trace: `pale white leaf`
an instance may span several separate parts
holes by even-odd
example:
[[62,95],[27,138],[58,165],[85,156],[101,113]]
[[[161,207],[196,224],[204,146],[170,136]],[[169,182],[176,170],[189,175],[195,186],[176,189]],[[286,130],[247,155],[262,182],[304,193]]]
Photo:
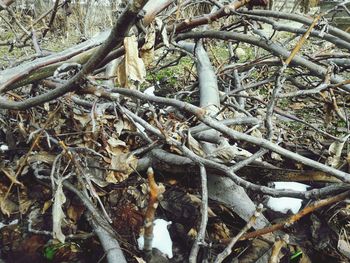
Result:
[[274,159],[272,160],[283,161],[283,158],[281,157],[282,156],[274,152],[271,153],[271,158]]
[[62,206],[66,201],[66,198],[63,192],[62,182],[62,178],[57,181],[57,188],[54,197],[54,201],[52,210],[53,226],[53,237],[60,241],[62,243],[66,242],[65,241],[65,236],[62,231],[62,223],[65,218],[65,215]]
[[331,144],[329,148],[329,152],[330,156],[327,161],[328,164],[333,167],[337,167],[340,164],[342,151],[345,143],[349,137],[350,135],[350,134],[349,134],[340,139],[342,140],[340,141],[336,141]]

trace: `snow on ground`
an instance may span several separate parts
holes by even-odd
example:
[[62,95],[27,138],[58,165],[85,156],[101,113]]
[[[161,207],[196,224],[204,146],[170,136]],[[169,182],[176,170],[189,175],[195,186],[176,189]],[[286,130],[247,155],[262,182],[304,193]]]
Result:
[[147,89],[145,89],[143,93],[147,95],[155,96],[154,91],[155,91],[155,87],[153,86],[148,87]]
[[[172,246],[172,242],[167,226],[171,224],[172,223],[162,219],[156,219],[155,221],[154,219],[153,235],[152,248],[156,248],[164,254],[169,258],[173,258]],[[142,234],[138,239],[138,245],[140,250],[142,250],[144,246],[144,237]]]
[[[295,214],[300,210],[302,202],[302,199],[283,197],[279,198],[269,197],[269,199],[267,205],[270,208],[275,211],[283,213],[287,213],[289,209],[290,210]],[[307,185],[295,182],[275,182],[274,181],[275,189],[286,189],[298,191],[306,191],[309,186],[310,185]]]

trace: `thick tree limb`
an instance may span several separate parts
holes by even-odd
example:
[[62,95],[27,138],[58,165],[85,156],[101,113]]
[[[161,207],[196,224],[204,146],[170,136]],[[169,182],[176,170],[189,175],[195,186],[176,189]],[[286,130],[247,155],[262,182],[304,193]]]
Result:
[[104,32],[93,38],[61,52],[37,59],[31,62],[25,63],[13,68],[9,68],[0,72],[0,93],[13,89],[34,81],[46,78],[53,75],[54,71],[61,65],[64,63],[68,63],[75,62],[81,64],[85,63],[97,49],[96,48],[104,42],[108,36],[109,32]]
[[[200,105],[210,116],[214,116],[218,115],[220,108],[220,99],[217,78],[208,55],[203,46],[202,40],[199,40],[196,45],[189,43],[181,43],[187,51],[195,54],[196,60],[196,67],[198,76],[200,92]],[[208,187],[209,197],[214,200],[216,200],[230,207],[238,215],[245,220],[249,220],[250,217],[256,209],[255,205],[243,188],[227,178],[223,177],[219,177],[214,174],[208,174]],[[217,149],[217,145],[202,141],[202,146],[207,155],[209,155]],[[219,132],[211,129],[199,133],[198,135],[219,137]],[[263,217],[254,225],[255,228],[259,228],[263,227],[269,223],[267,219]],[[228,140],[225,138],[221,138],[221,140]]]

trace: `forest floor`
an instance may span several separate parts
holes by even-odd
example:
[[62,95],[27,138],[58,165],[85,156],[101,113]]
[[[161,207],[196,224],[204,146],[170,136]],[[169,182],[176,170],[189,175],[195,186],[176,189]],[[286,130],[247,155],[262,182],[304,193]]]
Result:
[[[138,99],[122,97],[117,101],[98,90],[90,93],[88,84],[93,84],[96,89],[106,86],[111,77],[98,70],[86,80],[87,90],[70,93],[26,110],[0,109],[0,262],[107,262],[106,254],[93,226],[94,217],[103,217],[110,225],[128,262],[145,262],[145,253],[139,248],[138,239],[142,236],[154,188],[158,195],[155,217],[164,225],[155,226],[154,243],[159,242],[151,262],[187,262],[201,225],[203,206],[203,188],[202,171],[188,157],[182,147],[186,147],[198,156],[229,169],[262,150],[256,144],[223,136],[235,153],[231,158],[220,143],[217,151],[207,155],[197,136],[190,134],[191,129],[200,127],[200,117],[182,109],[178,112],[170,109],[173,105],[140,98],[142,94],[177,100],[199,106],[201,98],[196,56],[175,45],[172,49],[156,49],[152,63],[146,67],[147,74],[142,84],[135,84],[140,93]],[[312,262],[350,262],[350,214],[348,184],[334,176],[272,151],[266,153],[236,172],[237,176],[262,187],[278,189],[295,191],[286,197],[276,194],[274,199],[265,193],[266,188],[246,188],[245,191],[254,204],[263,204],[264,209],[255,215],[269,222],[263,234],[253,227],[243,233],[224,262]],[[274,134],[271,140],[284,149],[348,174],[350,170],[349,117],[350,95],[336,89],[304,95],[297,92],[306,89],[316,88],[324,81],[298,67],[285,69],[286,79],[283,88],[284,97],[278,98],[272,118]],[[205,41],[205,47],[217,77],[221,102],[220,114],[226,119],[255,118],[253,123],[234,124],[227,126],[234,131],[260,139],[270,132],[262,124],[268,114],[267,108],[277,81],[270,81],[278,70],[280,64],[268,64],[272,58],[270,51],[242,42],[237,44],[234,61],[227,41],[211,39]],[[237,213],[231,205],[211,197],[210,192],[207,207],[208,221],[198,256],[198,262],[212,262],[245,227],[248,220]],[[76,67],[62,72],[56,71],[45,85],[38,81],[7,93],[8,99],[21,101],[50,89],[50,80],[60,84],[77,74]],[[313,62],[329,54],[349,55],[325,40],[311,39],[302,46],[302,54]],[[0,47],[0,67],[5,70],[32,61],[33,49],[25,48],[9,52],[8,47]],[[69,38],[50,35],[42,43],[42,52],[58,53],[80,42],[79,36],[71,33]],[[290,50],[301,42],[291,32],[274,32],[268,24],[261,27],[262,35]],[[226,172],[208,165],[207,172],[222,177]],[[235,97],[237,74],[245,90]],[[337,68],[332,64],[345,80],[349,76],[347,66]],[[302,23],[288,21],[281,24],[301,29]],[[302,198],[300,193],[313,189],[316,196]],[[317,195],[319,189],[333,189],[337,189],[327,195]],[[6,31],[9,35],[2,34],[0,41],[12,39],[13,35]],[[150,157],[154,171],[147,170]],[[267,60],[266,65],[260,66],[260,60]],[[147,123],[158,131],[153,133]],[[240,98],[245,96],[246,100],[242,105]],[[279,258],[272,261],[271,253]],[[178,162],[176,157],[182,158],[183,163]],[[230,70],[232,64],[238,71]],[[232,101],[227,98],[232,93]]]

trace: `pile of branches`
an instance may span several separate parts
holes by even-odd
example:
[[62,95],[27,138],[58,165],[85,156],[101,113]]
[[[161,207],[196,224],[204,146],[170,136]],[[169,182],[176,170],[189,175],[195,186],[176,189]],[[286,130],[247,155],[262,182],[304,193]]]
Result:
[[[14,62],[0,73],[0,166],[2,177],[0,184],[1,219],[6,224],[17,218],[20,222],[1,229],[1,257],[10,262],[44,261],[44,257],[57,261],[79,261],[95,262],[105,257],[108,262],[167,262],[167,256],[152,248],[153,222],[156,217],[172,220],[173,262],[221,262],[228,258],[242,262],[278,262],[282,258],[288,262],[302,250],[303,260],[349,260],[349,245],[346,239],[349,212],[343,202],[349,195],[349,102],[350,82],[347,78],[350,61],[350,34],[332,26],[323,13],[310,16],[254,8],[268,5],[267,1],[184,1],[162,0],[156,1],[134,0],[117,16],[112,29],[60,52],[49,54],[43,53],[40,44],[46,33],[39,34],[32,24],[28,29],[13,14],[11,4],[15,1],[0,1],[0,12],[8,12],[26,37],[4,42],[11,50],[28,45],[32,47],[36,54]],[[300,198],[306,201],[305,208],[293,215],[276,215],[282,218],[278,224],[271,221],[277,216],[260,204],[267,196]],[[164,78],[145,78],[180,64],[185,57],[191,60],[186,74]],[[310,188],[306,191],[276,189],[269,183],[276,181],[308,182]],[[61,3],[57,2],[46,16],[51,15],[49,28]],[[140,231],[144,231],[143,252],[136,247]],[[217,47],[227,53],[225,60],[216,56]],[[204,13],[187,18],[193,9]],[[327,12],[347,7],[344,3]],[[329,205],[328,210],[318,209]]]

